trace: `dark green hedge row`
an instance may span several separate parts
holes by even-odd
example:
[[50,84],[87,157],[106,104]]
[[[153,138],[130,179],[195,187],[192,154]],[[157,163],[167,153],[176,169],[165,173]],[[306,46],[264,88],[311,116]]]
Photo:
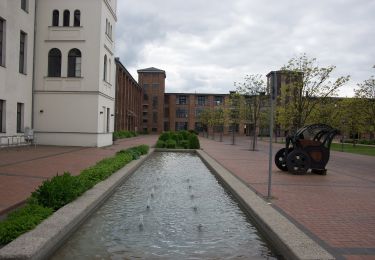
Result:
[[96,184],[105,179],[123,167],[132,160],[137,159],[142,155],[147,154],[149,149],[148,145],[141,145],[136,147],[131,148],[117,152],[115,156],[101,160],[94,165],[84,170],[77,176],[73,176],[67,172],[62,175],[55,176],[49,180],[43,182],[27,201],[26,206],[11,213],[7,217],[4,221],[0,222],[0,244],[7,244],[22,234],[32,229],[55,211],[74,200]]
[[342,141],[345,143],[354,143],[358,144],[371,145],[375,145],[375,139],[370,140],[362,139],[359,140],[355,139],[346,139]]
[[180,131],[176,132],[165,132],[160,135],[156,145],[157,148],[168,148],[173,149],[177,148],[184,149],[199,149],[200,147],[199,139],[197,135],[194,131]]
[[128,131],[120,130],[122,131],[117,131],[113,132],[113,139],[120,139],[133,137],[138,136],[138,133],[134,131]]

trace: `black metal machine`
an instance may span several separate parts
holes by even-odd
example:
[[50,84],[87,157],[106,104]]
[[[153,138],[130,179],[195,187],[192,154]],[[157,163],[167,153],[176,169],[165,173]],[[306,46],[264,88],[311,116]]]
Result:
[[275,156],[275,163],[278,168],[284,171],[288,171],[294,174],[305,174],[310,169],[315,173],[322,174],[326,174],[326,170],[325,167],[329,161],[330,151],[330,146],[333,139],[339,132],[338,130],[331,127],[331,126],[323,124],[312,124],[301,128],[293,135],[286,136],[286,146],[278,151]]

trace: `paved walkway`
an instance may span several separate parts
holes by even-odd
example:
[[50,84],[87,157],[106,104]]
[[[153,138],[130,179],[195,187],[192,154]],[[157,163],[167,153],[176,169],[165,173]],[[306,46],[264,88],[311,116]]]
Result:
[[[326,176],[313,174],[305,175],[294,175],[278,170],[273,162],[272,179],[272,205],[332,254],[339,259],[375,259],[375,158],[371,157],[338,152],[332,152],[330,160],[327,166],[328,172]],[[215,141],[200,137],[201,146],[207,153],[244,182],[261,196],[267,196],[268,178],[268,143],[260,141],[258,143],[258,151],[249,151],[250,143],[249,137],[236,137],[236,145],[231,145],[231,140],[228,136],[223,142]],[[274,154],[282,145],[274,144]]]
[[[299,176],[279,171],[274,165],[272,186],[273,206],[288,218],[322,246],[339,259],[375,259],[375,162],[374,157],[355,155],[346,153],[332,152],[326,176],[314,175]],[[153,145],[158,137],[150,135],[117,141],[113,146],[100,148],[65,147],[43,146],[14,148],[0,151],[0,215],[23,202],[44,180],[65,171],[77,174],[83,169],[93,164],[100,159],[113,155],[116,151],[140,144]],[[262,196],[267,195],[268,165],[268,144],[262,141],[258,142],[258,151],[249,151],[250,142],[248,137],[236,137],[236,145],[231,145],[231,137],[226,137],[223,142],[216,141],[200,137],[201,145],[206,152]],[[274,153],[278,148],[282,145],[274,145]]]
[[154,145],[158,136],[149,135],[126,139],[116,141],[114,145],[108,147],[96,148],[68,147],[46,146],[28,146],[5,149],[0,149],[0,216],[23,203],[31,194],[44,180],[52,177],[57,174],[62,174],[67,171],[74,175],[79,174],[81,170],[95,164],[99,160],[113,155],[119,150],[142,144]]

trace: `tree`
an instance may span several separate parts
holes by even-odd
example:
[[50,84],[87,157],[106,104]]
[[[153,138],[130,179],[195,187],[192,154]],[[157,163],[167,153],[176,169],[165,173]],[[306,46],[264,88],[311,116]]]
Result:
[[207,130],[206,135],[207,139],[208,137],[208,128],[211,124],[212,120],[211,121],[212,114],[210,109],[206,108],[199,114],[199,120],[203,126],[203,128]]
[[262,99],[266,91],[266,86],[265,82],[260,74],[254,75],[245,75],[245,81],[241,83],[235,83],[236,91],[244,97],[245,104],[245,109],[246,113],[241,117],[246,121],[252,124],[253,132],[252,136],[253,140],[251,149],[254,151],[256,148],[256,140],[258,133],[259,124]]
[[239,124],[241,120],[240,114],[241,112],[241,97],[239,93],[237,92],[232,92],[230,93],[229,102],[229,108],[228,106],[229,112],[229,122],[231,126],[232,136],[232,143],[234,146],[235,142],[235,135],[236,129]]
[[306,124],[311,118],[313,111],[320,105],[326,103],[329,98],[337,95],[337,90],[349,80],[350,76],[342,76],[333,81],[330,80],[330,76],[336,67],[332,65],[327,67],[318,67],[316,64],[316,58],[309,59],[305,54],[300,55],[302,56],[292,58],[287,65],[283,66],[281,69],[287,76],[286,84],[283,84],[281,88],[281,94],[279,98],[279,104],[277,119],[278,123],[283,126],[285,130],[290,130],[294,131]]
[[359,88],[355,90],[355,97],[356,97],[360,107],[361,107],[361,113],[364,117],[365,122],[364,123],[365,129],[369,134],[370,132],[370,138],[372,139],[374,138],[375,128],[375,80],[374,76],[371,76],[370,78],[366,80],[362,83],[358,84]]

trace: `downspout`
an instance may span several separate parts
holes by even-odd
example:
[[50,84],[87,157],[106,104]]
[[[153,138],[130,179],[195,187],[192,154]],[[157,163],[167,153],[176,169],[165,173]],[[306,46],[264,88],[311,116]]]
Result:
[[35,76],[36,78],[35,71],[35,59],[36,41],[36,23],[37,1],[39,0],[35,0],[34,11],[34,34],[33,53],[33,64],[32,83],[32,89],[31,108],[31,129],[34,129],[34,99],[35,81]]

